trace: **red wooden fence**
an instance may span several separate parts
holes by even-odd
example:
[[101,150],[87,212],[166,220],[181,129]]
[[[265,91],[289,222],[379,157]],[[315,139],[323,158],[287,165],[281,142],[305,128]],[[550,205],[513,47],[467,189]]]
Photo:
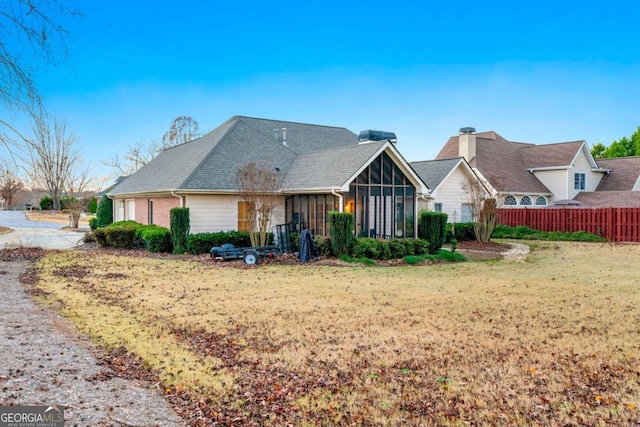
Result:
[[583,231],[595,234],[606,238],[612,242],[640,242],[640,208],[615,208],[504,208],[498,209],[498,224],[515,227],[521,225],[543,231],[555,231],[568,232]]

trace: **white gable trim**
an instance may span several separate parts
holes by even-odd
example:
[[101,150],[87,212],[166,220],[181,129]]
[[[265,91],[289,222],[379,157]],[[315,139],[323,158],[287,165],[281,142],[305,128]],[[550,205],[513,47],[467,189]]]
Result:
[[359,168],[343,183],[339,190],[343,192],[348,192],[350,183],[356,179],[360,173],[368,167],[372,161],[384,152],[386,152],[412,183],[416,188],[417,195],[426,194],[430,192],[429,188],[422,180],[396,148],[394,144],[387,141]]

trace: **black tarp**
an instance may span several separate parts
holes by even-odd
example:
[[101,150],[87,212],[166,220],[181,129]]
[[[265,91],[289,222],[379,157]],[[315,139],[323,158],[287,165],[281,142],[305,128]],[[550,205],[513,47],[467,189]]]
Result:
[[299,254],[299,258],[302,263],[307,263],[314,258],[319,256],[319,252],[316,246],[312,236],[308,229],[303,229],[300,235]]

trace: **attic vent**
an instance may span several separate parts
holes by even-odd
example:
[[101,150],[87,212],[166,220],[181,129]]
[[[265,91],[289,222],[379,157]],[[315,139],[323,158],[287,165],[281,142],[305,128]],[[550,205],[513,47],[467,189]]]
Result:
[[397,143],[397,138],[395,133],[391,132],[375,130],[365,130],[360,132],[358,139],[358,142],[361,143],[379,141],[385,141],[387,140],[392,143]]
[[472,127],[464,127],[459,130],[459,134],[471,134],[476,132],[476,129]]

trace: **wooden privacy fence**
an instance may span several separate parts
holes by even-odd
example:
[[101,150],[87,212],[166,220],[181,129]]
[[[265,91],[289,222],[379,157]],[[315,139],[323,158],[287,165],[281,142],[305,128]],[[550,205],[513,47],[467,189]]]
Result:
[[498,208],[498,224],[509,226],[527,226],[534,229],[551,232],[555,231],[568,232],[583,231],[595,234],[606,238],[612,242],[640,242],[640,208],[611,208]]

